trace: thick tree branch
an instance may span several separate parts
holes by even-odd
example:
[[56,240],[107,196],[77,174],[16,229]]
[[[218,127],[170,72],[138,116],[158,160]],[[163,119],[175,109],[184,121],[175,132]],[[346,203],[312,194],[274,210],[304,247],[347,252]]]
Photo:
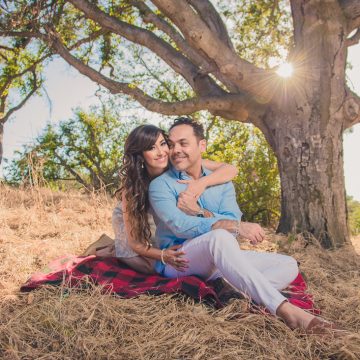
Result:
[[178,31],[166,21],[158,16],[142,1],[132,1],[133,5],[138,8],[143,15],[143,19],[145,23],[151,23],[171,38],[183,53],[193,62],[199,67],[201,67],[201,71],[204,73],[209,73],[214,70],[215,64],[210,64],[207,59],[202,56],[195,50],[188,45],[188,44]]
[[344,121],[344,125],[345,129],[351,127],[356,124],[360,122],[360,97],[355,93],[347,87],[346,90],[346,97],[343,106]]
[[268,77],[271,76],[272,72],[261,69],[242,59],[230,48],[223,42],[218,33],[214,33],[194,10],[186,0],[151,0],[179,29],[180,29],[188,43],[193,47],[204,52],[210,59],[214,60],[223,76],[236,84],[238,91],[244,90],[254,95],[268,98],[272,96],[272,89],[268,81]]
[[351,46],[358,44],[360,40],[360,28],[358,28],[355,33],[354,35],[347,39],[346,40],[346,46],[350,47]]
[[293,20],[293,24],[294,42],[298,47],[302,41],[302,34],[304,23],[303,4],[301,1],[295,0],[290,0],[292,18]]
[[[146,47],[148,48],[167,63],[172,68],[178,73],[182,75],[192,88],[196,91],[198,87],[196,80],[200,81],[197,77],[199,70],[192,62],[167,43],[149,31],[126,23],[114,17],[107,14],[96,6],[85,0],[69,0],[74,6],[85,14],[88,18],[93,20],[100,24],[104,28],[109,30],[125,38],[130,41]],[[208,77],[206,87],[211,87],[213,92],[219,94],[222,90]],[[204,83],[205,79],[201,79],[201,83]]]
[[233,83],[224,77],[220,72],[214,61],[208,58],[205,53],[191,47],[178,31],[166,21],[158,16],[142,1],[133,1],[132,4],[140,10],[144,14],[143,19],[145,23],[151,23],[171,38],[186,57],[199,68],[199,74],[202,76],[211,73],[225,85],[230,92],[236,92],[236,88]]
[[218,36],[228,47],[234,51],[234,47],[227,31],[227,29],[222,20],[219,14],[209,0],[188,0],[190,4],[194,7],[199,15],[209,28],[212,32],[218,34]]
[[356,28],[360,27],[360,1],[358,0],[339,0],[339,3],[342,9],[344,14],[348,21],[348,31],[350,32]]
[[36,38],[42,38],[43,35],[41,33],[28,31],[13,31],[3,30],[1,31],[0,32],[0,36],[3,37],[15,37]]
[[245,107],[248,103],[248,99],[242,95],[225,94],[221,96],[207,96],[171,103],[164,102],[153,98],[145,94],[142,90],[131,84],[118,82],[111,79],[98,72],[81,61],[72,55],[61,42],[55,33],[53,33],[49,41],[52,45],[53,49],[66,61],[84,75],[108,89],[111,93],[115,94],[122,93],[130,96],[136,100],[147,109],[151,111],[167,115],[188,115],[200,110],[219,111],[224,111],[232,109],[234,107],[241,108],[242,103]]

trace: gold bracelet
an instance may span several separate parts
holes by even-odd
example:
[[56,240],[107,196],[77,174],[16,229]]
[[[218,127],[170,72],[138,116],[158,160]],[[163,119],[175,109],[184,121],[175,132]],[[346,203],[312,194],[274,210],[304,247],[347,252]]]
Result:
[[162,264],[167,265],[167,264],[164,260],[164,251],[167,249],[162,249],[161,252],[161,260]]

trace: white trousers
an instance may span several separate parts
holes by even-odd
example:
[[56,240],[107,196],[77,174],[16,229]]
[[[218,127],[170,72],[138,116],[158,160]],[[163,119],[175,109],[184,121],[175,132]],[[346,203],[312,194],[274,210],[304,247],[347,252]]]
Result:
[[217,229],[193,239],[190,239],[184,242],[180,250],[185,252],[184,256],[189,262],[189,267],[183,272],[179,272],[169,265],[165,267],[164,276],[172,278],[189,275],[195,275],[199,276],[205,280],[213,280],[219,277],[226,279],[233,287],[246,294],[257,303],[266,306],[271,313],[276,314],[277,307],[287,299],[278,291],[285,288],[295,279],[298,274],[298,268],[296,260],[292,257],[275,253],[269,253],[241,250],[236,239],[230,232],[221,229]]

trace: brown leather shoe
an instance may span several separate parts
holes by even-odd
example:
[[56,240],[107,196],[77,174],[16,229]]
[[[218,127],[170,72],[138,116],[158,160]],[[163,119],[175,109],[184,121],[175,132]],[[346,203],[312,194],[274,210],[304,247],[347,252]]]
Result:
[[222,278],[220,277],[212,281],[209,281],[208,284],[214,289],[218,296],[222,304],[226,304],[235,299],[243,299],[245,298],[242,293],[241,293],[234,288],[227,282]]

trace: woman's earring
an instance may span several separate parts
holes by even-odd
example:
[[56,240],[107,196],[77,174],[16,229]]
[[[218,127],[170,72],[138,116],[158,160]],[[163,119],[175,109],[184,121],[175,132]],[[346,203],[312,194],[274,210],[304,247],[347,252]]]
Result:
[[142,169],[144,169],[144,161],[142,161],[141,166]]

